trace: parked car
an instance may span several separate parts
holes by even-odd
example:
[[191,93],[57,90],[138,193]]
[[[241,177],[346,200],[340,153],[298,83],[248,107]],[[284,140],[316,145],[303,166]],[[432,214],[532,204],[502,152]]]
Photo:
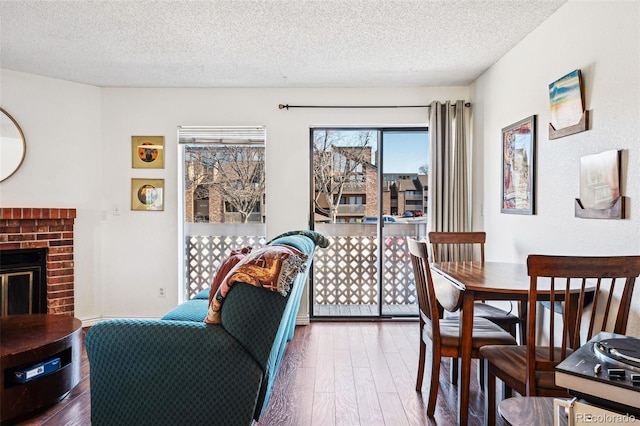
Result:
[[[374,216],[367,216],[369,217],[365,217],[362,219],[362,223],[369,224],[378,222],[378,218]],[[387,215],[383,215],[383,222],[386,223],[399,223],[393,216]]]
[[404,215],[402,216],[405,217],[413,217],[413,213],[410,211],[405,211]]
[[414,217],[422,217],[423,215],[423,211],[421,210],[415,210],[413,213]]

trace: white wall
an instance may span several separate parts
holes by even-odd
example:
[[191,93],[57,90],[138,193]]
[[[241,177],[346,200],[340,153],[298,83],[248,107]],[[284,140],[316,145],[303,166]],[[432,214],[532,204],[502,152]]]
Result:
[[[267,238],[292,229],[307,229],[309,220],[309,127],[323,125],[426,126],[427,109],[302,109],[278,110],[278,104],[305,105],[423,105],[435,100],[468,99],[468,88],[272,89],[103,89],[4,70],[2,74],[2,105],[17,118],[27,137],[27,159],[16,175],[1,184],[1,206],[56,206],[77,208],[76,244],[76,315],[87,324],[99,318],[120,317],[159,317],[178,303],[178,260],[177,127],[181,125],[265,125],[267,129]],[[165,179],[165,210],[161,212],[130,211],[130,180],[134,177]],[[165,135],[165,169],[131,169],[131,139],[132,135]],[[169,289],[165,298],[157,297],[159,286]],[[304,297],[300,315],[306,316],[308,298]],[[112,214],[117,205],[120,214]]]
[[[322,125],[425,126],[427,121],[426,109],[345,110],[317,109],[278,110],[278,104],[305,105],[422,105],[434,100],[463,99],[468,98],[468,88],[446,88],[440,89],[412,88],[376,89],[103,89],[103,139],[105,143],[105,206],[120,206],[121,215],[108,214],[104,238],[104,264],[112,266],[104,269],[102,305],[103,315],[112,317],[131,316],[151,317],[161,315],[178,302],[177,188],[176,163],[177,154],[176,129],[182,125],[265,125],[267,130],[266,158],[267,238],[292,229],[307,229],[309,225],[309,127]],[[166,203],[164,213],[129,211],[129,189],[131,177],[164,177],[166,186]],[[130,135],[165,135],[165,170],[150,170],[130,169]],[[164,299],[156,298],[159,285],[175,289]],[[303,296],[300,316],[306,316],[308,311],[307,296]]]
[[12,115],[20,125],[25,136],[27,147],[25,160],[19,170],[11,177],[0,184],[0,205],[4,207],[40,207],[77,208],[77,217],[75,224],[75,313],[78,318],[96,317],[100,311],[99,303],[100,273],[101,263],[100,238],[103,219],[101,203],[103,189],[101,171],[103,167],[100,106],[101,90],[95,87],[4,70],[0,72],[0,105]]
[[[487,260],[524,261],[529,253],[593,255],[622,254],[640,254],[640,2],[594,2],[570,1],[565,5],[477,80],[471,88],[474,116],[475,162],[474,191],[483,196],[476,198],[475,212],[484,212],[483,223],[488,235],[486,254]],[[533,216],[500,214],[501,180],[501,128],[534,114],[538,116],[536,212]],[[628,218],[624,220],[579,219],[574,216],[574,199],[579,197],[579,159],[583,156],[611,149],[623,149],[622,194],[628,197]],[[586,96],[586,108],[592,112],[592,126],[588,131],[554,140],[548,139],[549,107],[548,84],[575,69],[581,69]],[[640,336],[640,291],[636,291],[628,333]]]

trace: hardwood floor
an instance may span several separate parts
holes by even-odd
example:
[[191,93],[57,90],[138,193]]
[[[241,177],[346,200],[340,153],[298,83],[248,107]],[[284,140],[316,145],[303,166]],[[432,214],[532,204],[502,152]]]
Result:
[[[310,326],[297,326],[294,338],[287,347],[266,413],[255,426],[279,426],[382,425],[391,426],[414,425],[455,425],[457,389],[449,381],[448,362],[444,362],[441,375],[438,405],[433,419],[426,418],[427,380],[422,395],[415,391],[418,357],[419,328],[417,321],[393,321],[371,322],[313,322]],[[62,401],[18,425],[74,426],[90,425],[89,365],[83,348],[82,381]],[[472,380],[469,425],[482,425],[483,395],[476,382]]]

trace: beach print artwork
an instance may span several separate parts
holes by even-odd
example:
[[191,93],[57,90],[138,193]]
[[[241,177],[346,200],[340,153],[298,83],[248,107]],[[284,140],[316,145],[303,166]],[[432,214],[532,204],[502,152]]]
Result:
[[581,86],[581,77],[580,70],[575,70],[549,85],[549,89],[551,113],[550,116],[551,120],[551,124],[555,130],[561,129],[575,125],[581,120],[584,110]]

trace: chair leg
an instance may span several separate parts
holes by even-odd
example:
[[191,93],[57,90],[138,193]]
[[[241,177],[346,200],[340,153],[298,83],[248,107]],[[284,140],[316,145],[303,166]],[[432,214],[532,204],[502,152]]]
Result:
[[421,392],[423,381],[425,365],[426,349],[426,345],[424,341],[421,336],[420,343],[418,372],[417,376],[416,387],[416,391]]
[[527,333],[526,324],[527,312],[528,308],[527,303],[519,302],[518,301],[519,318],[520,316],[519,326],[519,330],[520,334],[519,339],[520,345],[526,345],[526,339]]
[[511,323],[510,327],[509,325],[509,330],[507,330],[514,338],[517,342],[518,340],[518,334],[517,330],[521,327],[521,322],[523,321],[519,321],[516,323]]
[[485,373],[484,375],[485,365],[483,359],[479,359],[477,365],[478,365],[477,372],[478,381],[479,387],[481,391],[484,391],[485,385],[484,387],[485,381]]
[[502,396],[502,400],[504,400],[512,397],[513,395],[511,387],[510,387],[506,384],[503,382]]
[[496,376],[491,373],[490,365],[488,360],[480,360],[484,365],[483,369],[484,371],[484,381],[485,407],[484,412],[485,418],[484,424],[487,426],[494,426],[496,421]]
[[440,369],[441,357],[439,353],[434,353],[432,360],[432,366],[431,377],[427,410],[427,414],[429,417],[433,417],[435,410],[436,404],[439,388],[439,375]]
[[450,367],[450,381],[453,385],[457,386],[458,381],[459,359],[454,357],[451,358]]

